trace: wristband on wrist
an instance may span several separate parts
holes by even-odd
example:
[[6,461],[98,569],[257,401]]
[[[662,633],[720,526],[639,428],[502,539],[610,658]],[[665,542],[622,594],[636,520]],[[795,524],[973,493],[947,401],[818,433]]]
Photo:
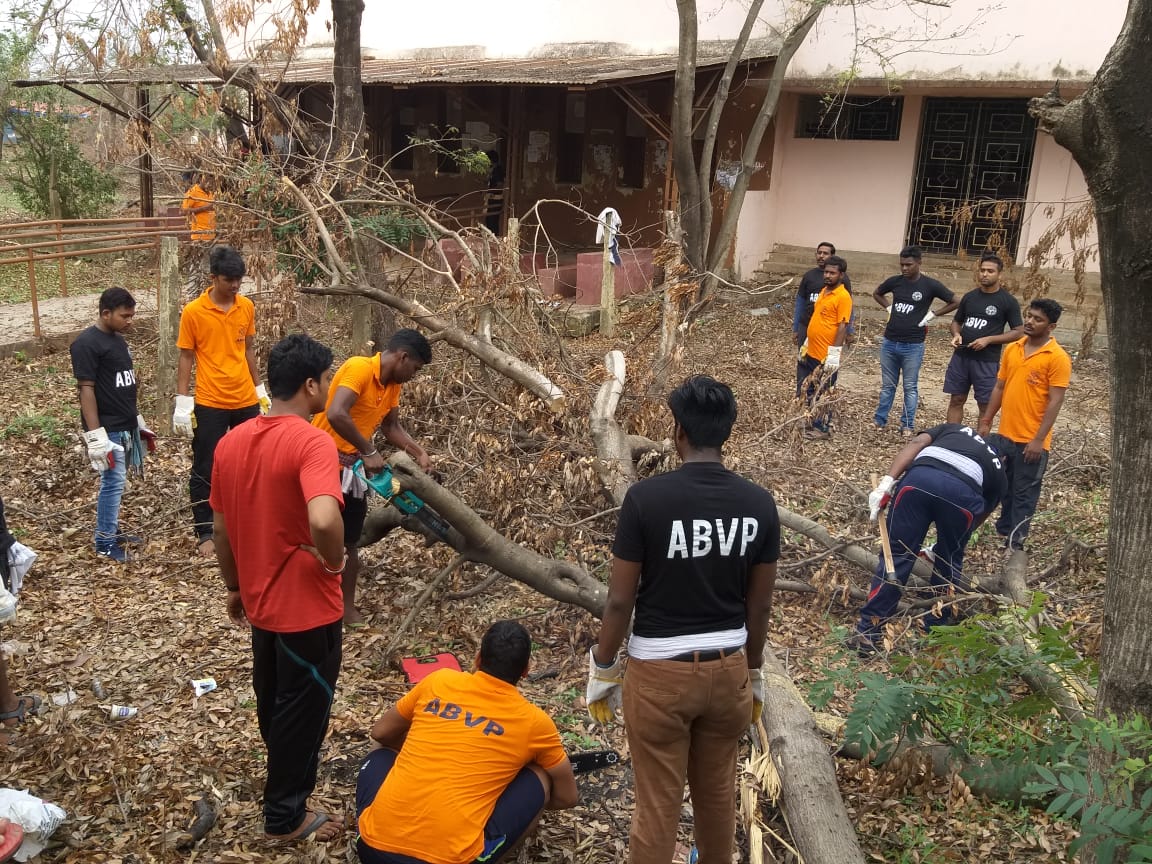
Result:
[[343,573],[346,565],[347,557],[346,554],[336,569],[329,568],[326,561],[320,561],[323,570],[330,575],[338,575]]
[[377,449],[374,449],[369,452],[360,451],[361,457],[366,458],[373,457],[379,455]]

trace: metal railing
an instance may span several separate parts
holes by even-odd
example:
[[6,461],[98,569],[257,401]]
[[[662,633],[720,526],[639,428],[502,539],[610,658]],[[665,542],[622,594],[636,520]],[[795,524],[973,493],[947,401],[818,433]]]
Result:
[[37,263],[56,261],[59,267],[60,295],[66,297],[68,292],[66,264],[68,260],[136,250],[158,249],[161,237],[172,236],[185,240],[190,237],[186,217],[179,215],[145,218],[119,218],[36,221],[0,224],[0,266],[25,265],[28,269],[28,279],[33,318],[33,331],[36,338],[42,338],[35,267]]

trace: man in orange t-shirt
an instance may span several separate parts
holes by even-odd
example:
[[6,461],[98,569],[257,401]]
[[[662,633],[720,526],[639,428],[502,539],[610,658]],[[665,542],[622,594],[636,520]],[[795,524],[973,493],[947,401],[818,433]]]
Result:
[[369,734],[377,746],[362,765],[357,781],[356,802],[360,838],[356,846],[361,864],[464,864],[475,861],[494,862],[505,858],[545,810],[574,807],[579,798],[573,771],[553,720],[523,697],[516,685],[528,670],[531,639],[523,626],[513,620],[492,623],[482,640],[474,674],[442,669],[422,680],[374,725]]
[[187,259],[189,270],[189,279],[185,286],[195,294],[204,277],[209,271],[209,261],[210,251],[216,238],[216,222],[214,182],[210,175],[185,172],[183,179],[190,184],[181,205],[182,210],[188,220],[191,244]]
[[[255,311],[253,302],[239,293],[246,266],[238,251],[229,246],[215,246],[211,254],[211,283],[209,289],[185,306],[181,314],[177,345],[179,352],[173,428],[174,433],[192,438],[193,457],[189,487],[198,552],[208,558],[214,554],[212,509],[209,504],[215,448],[227,431],[266,411],[269,403],[266,387],[260,383],[253,346],[255,331]],[[196,370],[196,397],[190,395],[193,366]]]
[[[1001,512],[996,524],[997,533],[1005,538],[1005,547],[1022,551],[1037,506],[1048,461],[1053,427],[1064,401],[1071,376],[1071,358],[1052,336],[1062,312],[1060,304],[1048,298],[1032,300],[1024,316],[1024,338],[1004,346],[997,378],[988,406],[979,422],[978,432],[1000,451],[1005,465],[1008,487],[1001,504]],[[988,438],[992,423],[999,411],[1001,415],[997,435]]]
[[269,353],[268,372],[272,401],[268,415],[246,422],[221,440],[216,451],[211,490],[217,556],[226,590],[228,618],[237,625],[251,624],[252,672],[259,726],[267,751],[267,774],[263,799],[264,829],[268,837],[292,841],[310,835],[328,841],[342,834],[342,822],[306,805],[315,786],[320,748],[325,736],[341,662],[343,606],[340,585],[343,556],[341,509],[337,454],[331,438],[309,424],[309,416],[323,407],[331,380],[332,351],[306,336],[296,333],[280,341]]
[[[804,394],[811,410],[820,396],[835,385],[841,358],[841,352],[847,335],[852,313],[852,298],[845,285],[847,262],[839,256],[831,255],[824,262],[824,286],[816,300],[805,338],[800,350],[796,376],[796,394],[798,399]],[[805,438],[823,440],[830,437],[830,412],[822,408],[812,412],[811,425],[805,432]]]
[[405,328],[396,331],[390,338],[384,351],[371,357],[352,356],[336,372],[325,411],[313,417],[313,425],[331,435],[336,442],[343,470],[341,481],[345,495],[344,534],[348,560],[343,579],[345,623],[352,628],[364,626],[364,619],[355,604],[355,592],[360,565],[357,548],[367,513],[367,485],[352,473],[351,466],[360,458],[369,477],[379,473],[386,464],[372,441],[378,427],[389,443],[409,454],[425,472],[431,468],[431,461],[426,451],[407,432],[400,423],[398,409],[402,385],[411,380],[432,358],[431,347],[426,338],[415,329]]

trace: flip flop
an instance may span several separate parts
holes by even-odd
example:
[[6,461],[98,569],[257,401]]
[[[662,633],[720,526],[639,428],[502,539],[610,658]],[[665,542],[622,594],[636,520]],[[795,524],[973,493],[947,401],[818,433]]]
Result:
[[24,829],[18,824],[6,819],[0,819],[0,862],[6,862],[10,860],[22,844],[24,836]]
[[25,722],[28,713],[37,714],[41,706],[41,700],[39,696],[32,694],[19,696],[16,709],[6,712],[0,712],[0,722],[12,719],[16,720],[18,725]]
[[331,817],[326,813],[322,811],[309,811],[312,815],[311,821],[308,821],[297,834],[283,835],[277,835],[267,834],[268,839],[278,843],[288,844],[297,842],[305,839],[314,833],[323,825],[331,821]]

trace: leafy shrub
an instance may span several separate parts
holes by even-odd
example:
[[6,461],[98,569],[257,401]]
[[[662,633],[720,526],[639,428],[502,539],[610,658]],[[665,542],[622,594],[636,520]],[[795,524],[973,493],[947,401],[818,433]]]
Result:
[[52,217],[50,191],[54,169],[56,190],[59,196],[61,219],[87,218],[103,215],[115,197],[117,182],[112,175],[97,168],[80,150],[72,138],[67,123],[49,110],[46,114],[29,113],[8,115],[19,138],[6,176],[21,203],[28,211],[45,218]]

